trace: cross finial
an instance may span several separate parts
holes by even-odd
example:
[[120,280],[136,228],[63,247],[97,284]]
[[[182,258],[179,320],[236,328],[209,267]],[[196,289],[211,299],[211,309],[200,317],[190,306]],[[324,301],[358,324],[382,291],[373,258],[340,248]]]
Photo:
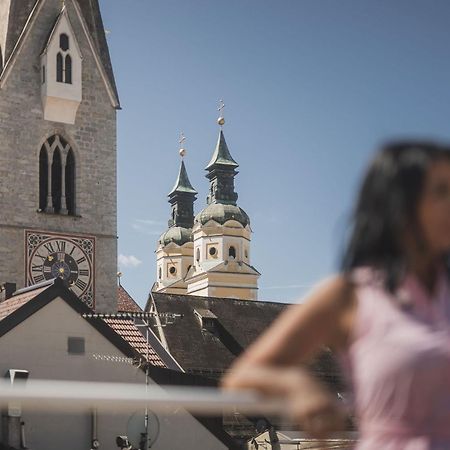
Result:
[[223,100],[219,100],[219,105],[218,109],[219,113],[219,119],[218,117],[217,122],[221,127],[223,126],[225,122],[224,113],[223,111],[225,107],[225,104]]
[[186,140],[186,138],[183,132],[181,132],[180,135],[179,141],[178,141],[180,145],[179,153],[182,158],[185,156],[186,152],[186,150],[183,145]]

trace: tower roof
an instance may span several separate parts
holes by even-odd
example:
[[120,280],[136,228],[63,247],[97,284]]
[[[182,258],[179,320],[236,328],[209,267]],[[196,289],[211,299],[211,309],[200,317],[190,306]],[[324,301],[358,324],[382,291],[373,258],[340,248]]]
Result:
[[184,162],[182,159],[181,163],[178,176],[174,186],[170,193],[167,195],[171,196],[177,192],[179,193],[181,192],[186,193],[197,194],[197,191],[193,187],[188,177]]
[[213,220],[217,222],[222,225],[229,220],[234,220],[240,223],[244,227],[250,225],[250,221],[249,217],[245,211],[241,208],[236,205],[219,203],[211,203],[196,215],[194,222],[199,223],[203,225],[209,221],[209,220]]
[[0,45],[3,55],[3,63],[9,58],[16,43],[37,0],[9,0],[0,2],[0,15],[3,23],[0,23]]
[[225,138],[222,129],[220,131],[216,147],[210,162],[205,169],[208,170],[212,168],[217,165],[223,165],[236,168],[240,165],[236,162],[231,155],[225,140]]
[[[0,0],[0,38],[0,45],[3,55],[3,64],[7,61],[13,52],[13,50],[36,4],[43,0]],[[110,84],[116,98],[118,98],[118,94],[115,81],[108,47],[103,23],[98,0],[74,0],[78,7],[83,17],[93,41]]]
[[116,97],[119,99],[116,85],[108,46],[98,0],[76,0],[80,8],[98,52],[112,88]]
[[165,246],[172,242],[180,246],[181,246],[188,242],[192,242],[193,240],[192,234],[192,230],[184,227],[176,226],[171,226],[168,230],[161,235],[159,239],[159,243]]

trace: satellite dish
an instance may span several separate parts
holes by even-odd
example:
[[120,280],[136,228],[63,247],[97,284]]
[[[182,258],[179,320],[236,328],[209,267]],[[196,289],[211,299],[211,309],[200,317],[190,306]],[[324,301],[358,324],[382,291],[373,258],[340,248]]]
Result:
[[127,433],[128,439],[134,449],[147,450],[151,448],[158,438],[160,430],[160,423],[156,414],[150,410],[147,411],[148,419],[147,432],[146,434],[145,417],[145,410],[140,410],[133,413],[128,421],[127,428]]

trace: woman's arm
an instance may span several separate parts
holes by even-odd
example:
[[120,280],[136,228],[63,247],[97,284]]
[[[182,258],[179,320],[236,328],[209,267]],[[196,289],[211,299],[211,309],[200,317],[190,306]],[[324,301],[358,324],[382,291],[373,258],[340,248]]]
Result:
[[355,302],[353,288],[350,282],[340,275],[323,283],[301,304],[293,305],[287,308],[273,324],[237,361],[233,369],[243,364],[279,366],[290,366],[306,362],[324,346],[337,350],[346,346],[352,324]]
[[344,416],[335,399],[307,370],[301,368],[301,364],[307,362],[324,346],[339,349],[345,347],[352,324],[356,303],[351,283],[343,277],[339,276],[325,282],[310,295],[304,303],[287,308],[268,330],[252,345],[244,353],[232,366],[222,381],[222,385],[228,389],[253,389],[268,395],[280,396],[287,398],[287,409],[292,417],[308,432],[313,436],[322,437],[342,426]]

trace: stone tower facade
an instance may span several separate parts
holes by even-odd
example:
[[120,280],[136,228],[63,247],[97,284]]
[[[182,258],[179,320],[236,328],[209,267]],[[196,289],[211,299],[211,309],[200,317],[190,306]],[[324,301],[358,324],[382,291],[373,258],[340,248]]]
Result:
[[189,180],[184,162],[182,161],[177,179],[172,190],[168,195],[170,203],[172,207],[172,215],[169,221],[169,227],[167,231],[161,235],[156,252],[157,258],[157,280],[154,286],[154,291],[174,294],[185,294],[187,290],[186,278],[193,264],[193,257],[194,253],[192,235],[192,229],[194,221],[194,203],[196,199],[197,192],[192,186]]
[[116,112],[120,107],[99,7],[98,0],[65,0],[63,7],[61,0],[0,0],[0,212],[0,282],[12,282],[19,288],[59,276],[67,281],[77,295],[97,311],[112,311],[116,310],[117,238],[116,174]]

